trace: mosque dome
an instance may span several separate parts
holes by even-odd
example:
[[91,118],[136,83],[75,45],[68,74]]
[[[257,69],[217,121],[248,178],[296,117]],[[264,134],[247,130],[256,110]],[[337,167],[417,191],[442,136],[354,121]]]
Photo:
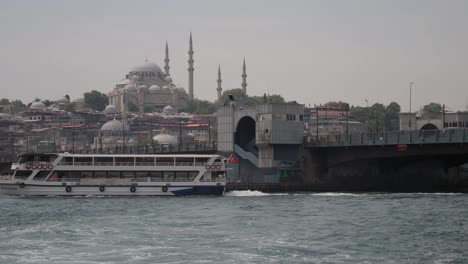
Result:
[[172,83],[172,77],[168,75],[169,76],[167,76],[164,78],[165,82]]
[[72,102],[77,103],[84,103],[85,101],[84,97],[81,97],[76,99]]
[[144,64],[133,67],[130,71],[131,72],[149,72],[162,73],[162,71],[160,67],[156,64],[152,62],[145,62]]
[[39,101],[40,102],[33,102],[30,106],[31,109],[37,109],[46,108],[46,107],[44,103]]
[[57,105],[58,104],[65,104],[69,102],[69,101],[66,97],[62,97],[56,100]]
[[161,88],[159,86],[155,85],[151,85],[149,88],[149,91],[152,92],[157,91],[161,91]]
[[[114,120],[109,121],[104,124],[101,128],[101,131],[115,131],[119,130],[122,131],[123,124],[121,121],[117,120],[114,119]],[[128,127],[126,126],[125,125],[124,130],[128,130]]]
[[170,134],[165,133],[161,133],[153,137],[153,141],[157,142],[158,144],[167,145],[176,145],[178,142],[178,138]]
[[117,108],[113,105],[107,105],[104,110],[103,112],[106,113],[113,113],[117,112]]
[[177,114],[177,110],[173,107],[169,105],[165,107],[164,108],[162,112],[164,115],[175,115]]
[[163,85],[163,90],[168,91],[166,90],[170,90],[169,86],[165,85],[164,87]]
[[126,85],[130,83],[130,80],[128,79],[124,79],[122,80],[118,83],[116,84],[119,85]]

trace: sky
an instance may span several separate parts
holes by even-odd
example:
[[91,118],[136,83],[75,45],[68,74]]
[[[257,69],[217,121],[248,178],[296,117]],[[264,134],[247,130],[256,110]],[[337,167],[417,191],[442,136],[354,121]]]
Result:
[[146,58],[164,68],[164,45],[169,42],[171,73],[174,83],[188,89],[188,39],[191,31],[193,35],[195,68],[194,85],[195,97],[205,100],[216,100],[217,68],[221,64],[223,89],[239,88],[241,83],[242,61],[245,56],[247,67],[248,95],[281,94],[288,101],[294,100],[307,105],[321,104],[331,101],[344,101],[354,105],[398,102],[406,112],[409,107],[410,82],[414,82],[412,93],[412,106],[414,110],[430,102],[445,104],[449,110],[465,110],[468,102],[468,0],[381,0],[265,1],[241,0],[231,1],[209,0],[190,1],[128,0],[98,1],[44,0],[38,1],[2,0],[0,12],[0,75],[1,79],[0,96],[29,102],[36,98],[55,100],[66,94],[76,99],[92,89],[107,93],[135,66],[143,63]]

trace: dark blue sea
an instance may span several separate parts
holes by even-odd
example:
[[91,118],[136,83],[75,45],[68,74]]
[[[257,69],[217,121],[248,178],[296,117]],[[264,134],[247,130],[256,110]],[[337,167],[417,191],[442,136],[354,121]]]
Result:
[[0,263],[53,263],[76,264],[105,263],[437,263],[468,263],[468,194],[396,194],[374,193],[359,194],[343,193],[264,194],[257,192],[229,192],[224,197],[143,197],[139,198],[75,197],[70,198],[56,197],[35,198],[0,196]]

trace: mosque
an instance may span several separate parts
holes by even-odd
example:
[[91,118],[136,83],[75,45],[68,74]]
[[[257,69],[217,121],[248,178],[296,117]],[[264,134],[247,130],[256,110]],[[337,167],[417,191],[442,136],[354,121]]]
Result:
[[165,49],[164,71],[156,64],[147,60],[141,65],[136,66],[132,68],[122,81],[116,84],[114,88],[108,95],[111,105],[115,106],[117,112],[124,112],[124,107],[133,107],[140,112],[147,112],[148,110],[153,112],[162,110],[169,105],[179,111],[183,109],[187,106],[187,101],[194,98],[193,83],[193,74],[194,70],[193,65],[193,52],[192,36],[190,33],[189,46],[189,61],[188,59],[189,66],[188,70],[189,76],[189,92],[188,95],[184,88],[175,85],[170,74],[169,57],[169,51],[167,41]]

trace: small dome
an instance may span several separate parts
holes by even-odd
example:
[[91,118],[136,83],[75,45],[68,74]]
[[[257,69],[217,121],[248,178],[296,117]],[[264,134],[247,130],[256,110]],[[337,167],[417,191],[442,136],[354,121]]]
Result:
[[177,114],[177,110],[173,107],[169,105],[165,107],[164,108],[162,112],[164,115],[175,115]]
[[117,108],[113,105],[107,105],[104,110],[103,112],[106,113],[113,113],[117,112]]
[[66,97],[62,97],[56,100],[57,105],[58,104],[65,104],[69,102],[69,101]]
[[166,133],[162,133],[153,137],[153,142],[154,140],[157,144],[168,145],[175,145],[179,142],[178,141],[177,137],[174,136]]
[[57,104],[53,104],[49,106],[49,109],[54,110],[59,110],[59,106]]
[[44,103],[39,101],[40,102],[33,102],[30,106],[31,109],[37,109],[46,108],[46,107]]
[[159,91],[161,91],[161,88],[159,86],[155,85],[151,85],[149,89],[150,92]]
[[162,73],[162,71],[160,67],[156,64],[151,62],[145,62],[144,64],[136,66],[129,71],[132,72],[153,72],[158,73],[156,72]]
[[116,84],[119,85],[125,85],[130,83],[130,80],[128,79],[124,79],[122,80],[118,83]]
[[84,97],[79,97],[81,98],[78,98],[72,101],[75,103],[84,103],[85,101]]
[[171,76],[167,75],[169,76],[167,76],[164,78],[165,82],[172,83],[172,79]]
[[163,85],[163,90],[168,91],[166,90],[170,90],[169,86],[165,85],[164,87]]
[[11,119],[12,116],[8,114],[4,113],[0,113],[0,119]]
[[[123,124],[121,121],[117,120],[114,119],[114,120],[109,121],[104,124],[101,128],[101,131],[122,131],[123,125]],[[126,126],[125,125],[124,130],[128,130],[128,127]]]

